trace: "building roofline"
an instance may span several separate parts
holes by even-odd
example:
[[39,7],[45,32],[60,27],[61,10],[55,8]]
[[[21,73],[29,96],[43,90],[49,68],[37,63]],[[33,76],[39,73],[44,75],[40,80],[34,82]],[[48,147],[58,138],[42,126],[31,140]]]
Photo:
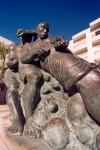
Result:
[[100,18],[99,18],[95,20],[89,24],[91,29],[93,29],[99,26],[100,26]]
[[14,42],[5,38],[1,36],[0,37],[0,42],[5,42],[3,43],[9,44],[14,43]]

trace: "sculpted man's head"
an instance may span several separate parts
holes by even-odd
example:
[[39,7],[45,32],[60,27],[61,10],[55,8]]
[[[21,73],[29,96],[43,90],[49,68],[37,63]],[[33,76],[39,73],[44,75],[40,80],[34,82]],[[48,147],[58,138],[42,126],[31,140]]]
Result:
[[44,22],[39,24],[38,25],[36,28],[36,30],[38,37],[41,37],[39,38],[44,39],[48,37],[49,30],[50,28],[48,24],[49,23]]

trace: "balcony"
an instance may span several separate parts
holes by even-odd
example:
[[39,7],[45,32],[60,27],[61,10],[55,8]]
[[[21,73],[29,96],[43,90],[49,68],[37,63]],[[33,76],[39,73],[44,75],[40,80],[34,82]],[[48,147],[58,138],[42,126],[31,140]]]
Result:
[[94,51],[94,59],[96,60],[100,60],[100,45],[98,46],[97,47]]
[[72,37],[73,42],[81,41],[79,40],[82,39],[86,38],[86,30],[84,30],[82,31],[77,34],[73,36]]
[[99,43],[100,41],[100,33],[99,35],[93,34],[92,37],[92,43],[95,44]]
[[94,21],[90,23],[90,27],[92,30],[98,27],[99,25],[100,27],[100,18],[99,18]]
[[82,40],[84,41],[81,41],[77,43],[75,43],[73,47],[73,52],[75,52],[73,53],[78,52],[82,51],[87,48],[87,44],[86,40]]
[[88,61],[88,52],[84,52],[86,53],[79,54],[78,57],[82,58]]

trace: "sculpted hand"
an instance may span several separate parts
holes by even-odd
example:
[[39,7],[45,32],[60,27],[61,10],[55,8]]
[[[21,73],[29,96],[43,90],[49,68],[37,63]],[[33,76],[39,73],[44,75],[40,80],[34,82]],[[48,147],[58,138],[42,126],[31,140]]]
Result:
[[24,34],[24,30],[22,29],[18,29],[17,34],[16,32],[16,36],[18,36],[18,37],[23,35]]
[[68,47],[69,41],[65,38],[62,36],[60,36],[56,38],[55,47],[61,47],[59,46]]
[[50,54],[50,48],[42,47],[41,47],[38,52],[38,56],[42,62],[43,61],[44,61],[46,57]]

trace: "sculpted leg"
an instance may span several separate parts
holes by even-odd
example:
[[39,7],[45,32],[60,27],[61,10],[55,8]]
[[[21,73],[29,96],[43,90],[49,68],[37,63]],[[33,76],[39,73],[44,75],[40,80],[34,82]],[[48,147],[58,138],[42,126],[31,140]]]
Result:
[[36,109],[38,102],[39,104],[40,98],[40,89],[43,83],[43,78],[42,73],[35,70],[35,73],[33,72],[30,73],[27,78],[27,84],[26,84],[24,89],[22,93],[22,105],[24,114],[26,121],[26,123],[24,127],[24,136],[31,138],[34,138],[32,137],[37,138],[38,136],[38,129],[37,129],[32,125],[32,121],[31,117],[33,116],[34,110]]
[[32,72],[28,75],[27,79],[27,83],[24,88],[22,94],[22,103],[23,111],[26,121],[31,117],[32,117],[33,114],[35,109],[36,109],[36,107],[40,100],[40,89],[43,83],[43,78],[41,73],[39,72],[33,73],[35,72]]
[[7,89],[6,100],[10,110],[10,112],[13,116],[13,121],[11,125],[8,129],[8,134],[15,135],[21,135],[23,130],[24,122],[24,118],[20,102],[20,96],[18,91],[19,85],[18,81],[17,80],[13,75],[10,69],[8,70],[6,70],[4,77],[5,83],[7,87]]

